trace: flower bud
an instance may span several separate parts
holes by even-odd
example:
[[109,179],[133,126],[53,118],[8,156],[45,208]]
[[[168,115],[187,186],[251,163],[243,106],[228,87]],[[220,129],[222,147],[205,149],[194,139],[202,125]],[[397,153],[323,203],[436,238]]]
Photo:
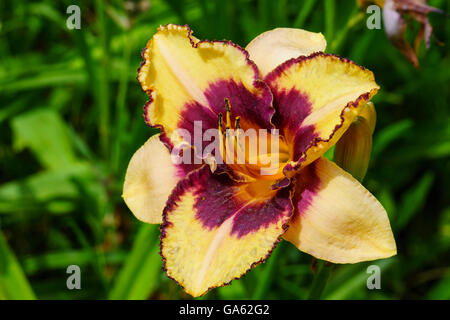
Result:
[[337,143],[334,152],[334,159],[335,163],[348,172],[357,180],[362,181],[367,171],[369,163],[372,146],[372,130],[367,119],[359,115],[354,122],[350,126]]
[[376,111],[374,105],[370,100],[369,102],[367,102],[365,106],[364,106],[359,114],[359,116],[365,118],[367,121],[372,134],[373,134],[376,124]]

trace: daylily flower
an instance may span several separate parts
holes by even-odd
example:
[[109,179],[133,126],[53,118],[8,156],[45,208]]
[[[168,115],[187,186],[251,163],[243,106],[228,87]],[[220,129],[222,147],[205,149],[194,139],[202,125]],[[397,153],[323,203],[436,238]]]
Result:
[[[199,41],[186,26],[168,25],[160,27],[143,51],[144,61],[139,70],[138,79],[149,99],[143,111],[146,123],[161,129],[161,133],[150,138],[132,157],[126,175],[123,193],[124,200],[138,219],[150,223],[161,223],[160,251],[167,275],[179,283],[191,296],[200,296],[212,288],[224,285],[266,260],[277,243],[283,238],[294,244],[298,249],[315,257],[335,263],[349,263],[386,258],[396,254],[396,246],[386,212],[378,201],[356,179],[322,155],[337,142],[379,88],[372,72],[347,59],[324,53],[326,42],[323,35],[296,29],[276,29],[261,34],[244,49],[228,41]],[[227,132],[233,126],[242,130],[279,128],[280,136],[270,135],[268,139],[278,139],[279,147],[276,157],[279,165],[272,175],[263,175],[260,161],[253,165],[247,157],[244,164],[224,163],[215,168],[204,161],[198,164],[177,164],[172,161],[171,154],[183,141],[176,133],[179,128],[195,133],[194,121],[202,121],[202,130],[219,129],[221,138],[229,139]],[[226,145],[220,152],[228,153]],[[275,151],[271,149],[262,156]]]
[[[432,33],[432,28],[427,15],[432,12],[442,14],[448,16],[444,11],[427,5],[427,0],[357,0],[359,6],[366,7],[372,3],[377,5],[383,9],[383,20],[385,32],[389,39],[410,62],[418,69],[419,63],[417,55],[421,41],[424,40],[427,50],[430,45],[430,40]],[[414,40],[414,50],[407,40],[405,35],[408,24],[403,17],[408,17],[417,21],[420,26],[418,31]]]

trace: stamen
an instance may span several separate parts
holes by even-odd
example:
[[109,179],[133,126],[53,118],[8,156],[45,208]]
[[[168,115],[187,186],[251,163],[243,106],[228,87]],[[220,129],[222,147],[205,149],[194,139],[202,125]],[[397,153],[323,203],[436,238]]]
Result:
[[225,153],[223,137],[222,117],[222,113],[219,113],[218,116],[218,122],[219,138],[219,142],[220,152],[223,160],[225,158],[223,157]]
[[[242,148],[240,140],[240,118],[239,116],[235,118],[234,129],[235,130],[231,131],[233,128],[231,124],[231,108],[230,103],[228,97],[223,100],[225,101],[226,117],[225,130],[223,130],[222,122],[223,118],[222,112],[218,114],[218,128],[220,133],[219,138],[219,144],[221,154],[224,161],[230,164],[235,162],[237,148]],[[225,137],[222,136],[225,135]],[[233,137],[230,136],[233,135]]]
[[217,123],[219,124],[217,124],[220,132],[222,133],[223,132],[222,127],[222,113],[219,113],[218,115],[218,119]]
[[238,145],[242,150],[242,147],[240,139],[240,129],[241,131],[240,122],[240,116],[238,116],[239,117],[236,117],[235,122],[236,136],[236,140]]
[[[230,134],[229,130],[231,129],[231,110],[230,103],[228,98],[225,98],[224,101],[225,101],[226,115],[226,120],[225,139],[225,153],[228,161],[230,145]],[[234,147],[234,143],[232,146]]]
[[231,128],[231,110],[230,103],[228,98],[225,98],[226,117],[226,127],[227,129]]
[[225,103],[225,107],[227,112],[231,112],[231,110],[230,103],[228,98],[226,98],[224,99]]
[[[234,122],[234,126],[232,126],[231,107],[229,99],[224,98],[226,114],[219,113],[217,123],[219,134],[219,143],[221,160],[235,170],[242,172],[250,176],[261,176],[261,179],[271,180],[271,179],[284,177],[283,167],[276,168],[272,168],[272,160],[279,160],[276,162],[286,162],[289,158],[288,150],[285,142],[281,143],[281,150],[271,150],[271,147],[263,154],[252,155],[247,153],[245,149],[246,145],[246,135],[241,130],[240,116],[236,116]],[[210,159],[205,159],[208,165],[213,173],[217,167],[217,162],[214,162]],[[255,142],[259,144],[260,139],[267,139],[258,136],[256,141],[251,140],[249,143]],[[272,138],[283,140],[276,134]],[[261,174],[262,170],[266,173]]]

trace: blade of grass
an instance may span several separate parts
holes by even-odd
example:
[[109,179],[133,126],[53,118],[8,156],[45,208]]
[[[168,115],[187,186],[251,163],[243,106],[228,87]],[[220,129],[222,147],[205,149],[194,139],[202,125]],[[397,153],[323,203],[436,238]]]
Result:
[[276,5],[275,12],[275,21],[278,27],[287,27],[288,25],[288,20],[287,16],[288,10],[286,10],[287,4],[287,0],[279,0]]
[[389,144],[403,136],[406,136],[412,127],[413,127],[414,123],[411,119],[404,119],[404,120],[392,124],[386,127],[375,135],[373,148],[372,155],[372,159],[376,159],[381,153]]
[[333,41],[334,39],[334,33],[335,13],[335,0],[325,0],[324,4],[325,8],[325,36],[328,42],[329,41]]
[[105,13],[104,2],[101,0],[95,0],[95,7],[96,15],[98,20],[97,24],[102,52],[100,63],[98,70],[99,78],[98,76],[99,86],[98,102],[99,112],[99,128],[100,144],[103,155],[108,156],[109,150],[109,140],[110,136],[109,129],[110,125],[109,82],[108,76],[109,60],[109,49]]
[[247,291],[244,285],[244,281],[239,280],[235,280],[231,282],[231,284],[217,289],[220,299],[229,300],[238,300],[245,299],[247,296]]
[[423,208],[434,179],[434,174],[431,172],[426,172],[422,177],[416,184],[406,191],[402,198],[400,205],[398,214],[395,221],[395,228],[399,230],[403,229],[412,218],[417,213]]
[[35,295],[25,275],[14,254],[9,247],[1,231],[0,232],[0,299],[9,299],[18,300],[16,299],[31,300],[36,299]]
[[49,169],[55,169],[66,168],[72,165],[76,162],[77,158],[74,152],[70,134],[66,124],[60,116],[52,110],[46,109],[39,109],[19,115],[11,120],[11,125],[14,135],[14,144],[16,151],[25,147],[29,147],[43,166]]
[[260,266],[259,277],[260,281],[257,284],[252,296],[252,299],[256,300],[265,299],[267,290],[268,290],[273,279],[274,274],[276,266],[277,259],[280,255],[280,253],[283,249],[281,245],[278,245],[274,250],[268,260],[264,265]]
[[[347,299],[353,296],[358,289],[367,290],[366,283],[369,275],[366,271],[369,265],[375,263],[371,262],[369,263],[340,266],[340,270],[334,274],[333,279],[330,280],[329,289],[325,292],[324,299],[331,300],[340,300]],[[381,260],[376,262],[376,265],[380,267],[382,274],[392,266],[396,258],[391,258],[389,259]]]
[[118,91],[116,101],[116,111],[115,132],[115,136],[113,144],[112,157],[112,169],[118,171],[121,158],[122,144],[125,141],[124,136],[126,133],[126,128],[129,121],[126,110],[126,101],[128,86],[128,74],[131,57],[131,49],[133,45],[133,39],[130,33],[126,31],[124,38],[125,43],[123,52],[122,63],[123,69],[120,78]]
[[328,266],[326,262],[321,260],[319,260],[317,264],[317,270],[315,275],[314,276],[313,282],[308,296],[308,300],[316,300],[320,299],[328,281],[330,277],[333,266]]
[[[28,257],[22,260],[23,268],[26,274],[31,275],[41,271],[56,270],[61,270],[74,263],[81,267],[92,264],[93,254],[92,249],[82,249],[78,250],[70,250],[59,252],[52,252],[41,255]],[[121,263],[125,260],[126,252],[122,250],[118,250],[106,253],[106,263],[109,265],[113,265]]]
[[269,19],[270,21],[271,5],[272,1],[266,0],[259,0],[258,3],[258,13],[259,29],[261,33],[265,31],[270,24]]
[[315,0],[306,0],[302,2],[302,6],[293,24],[294,29],[295,28],[301,28],[303,27],[305,22],[316,2]]
[[[10,215],[14,213],[26,210],[37,211],[43,206],[51,206],[46,209],[53,211],[51,207],[55,204],[59,204],[59,210],[54,212],[60,213],[72,210],[74,207],[73,201],[81,196],[79,187],[75,181],[83,181],[88,186],[96,184],[94,179],[91,167],[85,164],[75,164],[67,168],[49,171],[45,171],[31,175],[24,179],[20,179],[0,185],[0,215],[5,214]],[[64,204],[64,208],[60,207]]]
[[159,255],[158,234],[158,225],[142,224],[140,228],[132,249],[129,255],[126,259],[126,262],[120,271],[118,276],[109,296],[110,299],[147,299],[157,286],[158,280],[161,270],[161,259]]
[[4,82],[0,83],[0,91],[6,92],[27,91],[25,90],[38,89],[49,87],[67,85],[73,85],[84,84],[86,81],[86,74],[82,71],[75,68],[71,68],[72,70],[69,69],[53,71],[49,71],[45,73],[40,74],[31,76],[13,81]]
[[350,29],[351,29],[364,19],[365,15],[364,13],[360,12],[358,12],[358,8],[356,6],[353,11],[350,14],[347,22],[344,27],[340,28],[340,29],[337,35],[330,45],[330,52],[337,53],[344,42]]
[[[103,271],[106,267],[106,263],[105,252],[102,250],[94,250],[94,247],[90,245],[89,241],[84,233],[74,220],[69,219],[67,222],[68,225],[72,230],[74,234],[78,241],[85,250],[90,251],[92,259],[91,260],[91,264],[93,268],[96,272],[105,292],[107,292],[107,280]],[[76,260],[71,263],[72,264],[78,263]]]

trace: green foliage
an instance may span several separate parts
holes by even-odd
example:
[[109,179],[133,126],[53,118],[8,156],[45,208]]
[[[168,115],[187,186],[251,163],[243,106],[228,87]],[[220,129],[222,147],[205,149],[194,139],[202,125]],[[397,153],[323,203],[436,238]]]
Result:
[[21,267],[13,253],[8,246],[2,234],[0,232],[0,299],[24,299],[28,300],[35,299],[35,296],[26,277]]
[[[81,30],[68,30],[66,8],[73,2],[45,0],[31,3],[25,0],[7,0],[0,3],[0,299],[165,299],[190,298],[161,271],[162,261],[158,254],[159,228],[136,221],[121,199],[123,178],[130,157],[155,131],[144,124],[141,111],[146,99],[136,79],[141,50],[161,23],[189,24],[200,39],[228,39],[244,47],[256,35],[274,27],[296,27],[323,33],[328,41],[327,51],[349,58],[373,71],[382,90],[374,98],[378,116],[371,163],[364,183],[380,200],[389,213],[398,247],[398,256],[389,259],[367,263],[333,266],[327,288],[320,296],[327,299],[450,299],[450,208],[449,197],[450,181],[450,119],[449,115],[450,57],[447,43],[450,38],[450,20],[430,13],[435,38],[445,44],[432,41],[429,51],[420,48],[420,70],[414,69],[388,41],[383,30],[368,30],[365,25],[366,14],[356,7],[356,1],[228,0],[78,1],[82,14]],[[258,266],[243,278],[207,294],[201,299],[307,299],[310,288],[321,287],[320,279],[314,284],[310,265],[312,259],[287,242],[281,242],[266,263]],[[67,290],[66,285],[66,267],[77,263],[82,269],[82,290]],[[375,263],[382,269],[382,290],[366,289],[367,267]],[[450,13],[450,2],[436,0],[429,3]]]
[[158,284],[160,276],[162,263],[159,254],[159,247],[155,239],[158,238],[159,229],[154,225],[147,225],[143,224],[140,228],[134,243],[133,247],[117,277],[116,281],[110,292],[109,299],[144,299],[148,297],[150,293],[154,292]]
[[12,119],[11,124],[13,135],[13,144],[15,151],[20,151],[25,148],[29,148],[40,163],[44,168],[51,169],[65,168],[69,167],[75,163],[75,154],[69,137],[69,133],[65,124],[56,111],[43,109],[41,110],[37,109],[30,112],[24,113],[17,116]]

